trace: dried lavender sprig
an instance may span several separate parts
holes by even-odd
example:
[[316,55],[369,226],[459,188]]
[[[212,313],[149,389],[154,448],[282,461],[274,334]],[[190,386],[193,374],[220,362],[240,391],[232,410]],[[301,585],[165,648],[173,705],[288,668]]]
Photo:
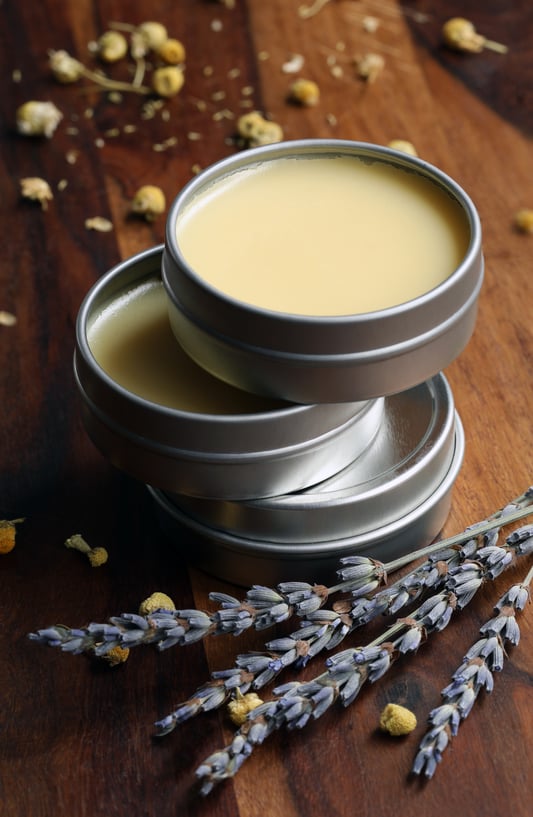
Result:
[[383,676],[400,655],[415,652],[423,641],[431,634],[445,628],[449,622],[457,601],[454,593],[446,591],[436,594],[425,601],[407,619],[399,619],[379,637],[364,647],[350,648],[327,659],[325,672],[306,682],[294,682],[280,686],[273,691],[277,698],[261,705],[250,712],[246,722],[235,734],[231,743],[225,748],[210,755],[195,771],[200,781],[200,792],[206,796],[219,782],[235,775],[246,759],[272,733],[283,726],[290,729],[301,729],[312,719],[317,720],[338,699],[345,707],[353,702],[366,681],[374,682]]
[[[101,655],[118,646],[131,648],[152,643],[161,650],[177,645],[183,646],[202,639],[209,635],[230,633],[237,636],[253,625],[258,631],[281,622],[293,615],[303,616],[318,609],[326,602],[329,590],[324,586],[292,581],[281,583],[276,590],[256,585],[249,590],[244,602],[223,593],[211,593],[210,598],[220,604],[221,609],[212,613],[194,609],[174,610],[159,610],[144,616],[138,614],[128,613],[113,617],[106,623],[90,623],[86,628],[70,628],[63,625],[53,625],[28,635],[31,640],[50,647],[59,647],[62,651],[78,654],[86,652]],[[381,562],[367,557],[356,557],[358,568],[352,570],[353,575],[345,584],[355,595],[377,586],[385,579],[385,572]]]
[[523,581],[510,587],[499,600],[495,606],[495,616],[484,624],[480,629],[482,637],[473,644],[464,656],[461,664],[452,675],[452,682],[440,692],[445,702],[431,711],[428,720],[430,727],[422,739],[413,763],[412,772],[418,775],[422,774],[428,779],[432,777],[451,738],[457,735],[460,724],[470,713],[481,691],[492,692],[494,683],[493,673],[502,670],[506,653],[505,647],[507,643],[517,645],[520,639],[520,632],[515,613],[523,610],[529,598],[529,587],[533,578],[533,568],[531,568]]
[[[292,665],[302,666],[324,649],[331,649],[339,645],[344,638],[362,623],[359,619],[350,617],[350,613],[340,613],[334,610],[311,611],[307,620],[303,621],[300,629],[288,636],[272,640],[266,644],[266,653],[256,652],[239,655],[233,668],[213,673],[212,678],[172,712],[155,724],[159,736],[168,734],[178,725],[202,712],[223,705],[237,689],[244,695],[250,688],[258,690],[274,679],[284,669]],[[484,582],[495,578],[512,563],[515,554],[522,555],[533,550],[533,526],[527,526],[512,533],[507,539],[504,547],[496,546],[493,534],[484,534],[481,538],[484,546],[474,549],[477,538],[469,541],[460,555],[463,559],[456,562],[457,551],[453,549],[447,557],[447,571],[439,570],[441,590],[448,592],[453,591],[459,609],[467,605]],[[373,611],[376,616],[382,608],[378,605]],[[394,605],[396,612],[400,609],[396,599]],[[435,583],[433,587],[434,594],[438,589]],[[411,632],[410,639],[415,638],[416,634]]]
[[[533,502],[533,486],[483,522],[471,527],[462,533],[414,552],[403,558],[387,564],[363,556],[347,557],[341,561],[344,566],[338,572],[343,582],[330,588],[301,582],[282,582],[276,590],[256,585],[249,590],[244,602],[224,593],[211,593],[210,599],[219,603],[221,609],[210,614],[197,610],[163,610],[144,616],[127,613],[109,619],[107,623],[91,623],[85,628],[71,628],[60,625],[53,625],[28,635],[31,640],[75,654],[86,652],[102,655],[117,646],[132,648],[136,646],[152,644],[162,650],[177,645],[181,646],[200,640],[209,635],[231,633],[237,636],[252,626],[259,630],[284,621],[293,615],[306,616],[322,607],[330,595],[341,591],[350,592],[356,598],[362,597],[361,622],[369,621],[366,596],[386,579],[386,575],[402,565],[466,541],[474,534],[478,536],[516,520],[532,512],[529,507]],[[434,563],[429,560],[417,569],[417,576],[404,577],[400,591],[412,601],[420,595],[425,585],[419,581],[425,571],[434,571]],[[384,596],[371,602],[373,610],[384,601]],[[401,608],[400,602],[393,609],[390,601],[391,613]],[[388,588],[388,596],[398,585],[393,585]]]

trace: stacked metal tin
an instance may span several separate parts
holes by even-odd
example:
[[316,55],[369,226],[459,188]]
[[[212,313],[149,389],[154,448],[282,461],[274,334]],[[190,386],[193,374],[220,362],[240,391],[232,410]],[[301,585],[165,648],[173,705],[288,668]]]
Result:
[[[287,579],[326,581],[333,576],[341,556],[364,553],[386,561],[430,542],[438,533],[448,513],[452,488],[464,455],[464,436],[448,383],[441,371],[462,351],[473,331],[483,272],[480,223],[474,205],[458,185],[432,165],[385,148],[354,142],[308,140],[268,146],[223,160],[200,174],[179,194],[169,211],[165,244],[129,259],[104,275],[87,294],[78,314],[75,365],[85,427],[96,445],[113,464],[150,486],[162,523],[186,559],[221,578],[238,584],[271,583]],[[441,285],[406,303],[379,311],[339,317],[308,317],[266,310],[217,292],[189,267],[180,250],[174,226],[184,208],[219,180],[244,168],[285,157],[346,156],[388,163],[428,178],[461,206],[469,232],[469,247],[459,267]],[[238,389],[283,399],[279,406],[244,414],[195,413],[157,404],[123,387],[99,365],[88,338],[91,325],[103,308],[140,283],[162,280],[168,303],[169,322],[180,348],[200,367]]]

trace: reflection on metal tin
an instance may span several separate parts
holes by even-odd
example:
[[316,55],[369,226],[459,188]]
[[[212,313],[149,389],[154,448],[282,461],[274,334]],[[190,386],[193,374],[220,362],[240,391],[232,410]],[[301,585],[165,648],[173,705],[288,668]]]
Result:
[[352,463],[339,473],[319,484],[296,493],[267,499],[234,502],[199,499],[176,495],[169,497],[175,507],[202,524],[227,533],[263,542],[306,544],[371,533],[376,528],[392,523],[423,502],[442,482],[449,470],[455,454],[456,416],[451,392],[444,375],[440,374],[412,389],[386,398],[382,420],[379,429],[370,446],[361,454],[356,452]]
[[[225,159],[200,173],[178,196],[169,210],[162,270],[172,328],[189,355],[215,375],[249,391],[304,403],[366,400],[403,391],[434,376],[463,350],[473,331],[483,273],[480,221],[474,206],[464,191],[448,176],[422,160],[379,146],[339,140],[303,140],[266,146]],[[315,176],[324,182],[322,198],[306,194],[319,221],[308,231],[294,227],[300,244],[292,247],[293,257],[285,270],[286,243],[262,273],[256,273],[255,263],[284,232],[284,221],[274,230],[269,215],[292,203],[290,184],[286,197],[273,195],[270,210],[249,213],[247,226],[232,216],[236,190],[243,178],[253,179],[261,198],[269,187],[266,172],[290,166],[299,184]],[[376,176],[382,188],[367,179],[363,204],[372,212],[375,223],[361,225],[365,211],[353,215],[351,199],[321,231],[319,219],[325,219],[339,192],[332,179],[343,180],[350,173],[323,171],[345,162]],[[222,207],[216,211],[208,241],[202,230],[191,250],[195,212],[205,209],[220,196]],[[238,265],[239,243],[249,232],[257,253],[244,252],[244,274],[232,289],[225,281]],[[401,289],[415,263],[399,268],[412,248],[426,252],[415,262],[422,289]],[[366,312],[355,309],[361,292],[350,293],[350,283],[363,270],[358,286],[375,289]],[[383,247],[390,251],[377,272],[367,272],[374,255]],[[200,247],[211,253],[199,271],[188,260]],[[442,255],[442,233],[450,266],[433,278]],[[212,278],[228,245],[235,256],[227,258],[220,278]],[[263,286],[256,302],[246,287],[263,279]],[[404,211],[409,215],[405,226],[398,234],[391,232]],[[336,222],[344,214],[350,221],[332,238]],[[396,196],[403,187],[410,190],[409,206]],[[391,301],[379,299],[399,284],[400,290]],[[303,185],[296,211],[305,207],[306,189]],[[344,183],[343,195],[360,187]],[[219,222],[224,213],[231,220],[223,229]],[[322,268],[313,269],[314,255],[321,259]],[[286,292],[293,288],[295,299],[284,301]],[[285,219],[291,239],[292,221],[288,215]],[[271,303],[270,290],[281,296]],[[368,233],[370,244],[364,248]]]
[[167,491],[196,496],[229,499],[257,498],[300,490],[337,473],[370,444],[380,425],[384,399],[353,403],[296,405],[247,393],[209,375],[187,356],[175,339],[169,327],[166,298],[160,279],[162,247],[157,247],[125,261],[99,279],[87,295],[78,314],[74,371],[82,401],[82,415],[87,430],[94,443],[111,462],[131,475]]
[[164,493],[150,488],[158,509],[161,525],[186,559],[212,575],[232,583],[247,586],[256,583],[272,585],[285,580],[314,581],[329,584],[334,582],[340,559],[350,555],[365,555],[387,562],[429,543],[439,534],[449,512],[452,488],[460,468],[464,452],[464,437],[460,420],[456,417],[453,456],[448,470],[441,482],[432,492],[413,506],[408,508],[393,521],[383,525],[377,516],[373,530],[342,539],[304,544],[265,542],[233,535],[210,527],[186,515]]

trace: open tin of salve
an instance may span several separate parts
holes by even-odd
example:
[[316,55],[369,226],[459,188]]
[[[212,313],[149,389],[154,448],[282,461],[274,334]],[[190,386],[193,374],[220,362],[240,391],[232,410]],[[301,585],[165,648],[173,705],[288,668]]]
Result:
[[216,376],[249,391],[305,403],[365,400],[405,390],[437,374],[460,354],[473,332],[483,272],[480,223],[477,213],[467,194],[447,175],[424,161],[384,147],[340,140],[303,140],[266,146],[229,157],[203,171],[179,193],[168,213],[163,269],[173,331],[189,355]]

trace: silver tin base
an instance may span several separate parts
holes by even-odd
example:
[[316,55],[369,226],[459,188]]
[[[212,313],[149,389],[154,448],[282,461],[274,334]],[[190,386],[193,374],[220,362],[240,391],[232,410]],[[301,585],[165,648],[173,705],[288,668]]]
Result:
[[[334,535],[320,541],[283,541],[279,535],[276,541],[238,534],[217,528],[190,515],[177,505],[176,498],[149,487],[156,504],[162,526],[187,561],[221,579],[236,584],[246,586],[256,583],[271,584],[290,579],[332,583],[342,557],[350,555],[367,555],[385,562],[427,545],[437,536],[445,521],[449,510],[452,489],[464,457],[464,435],[460,419],[454,410],[452,431],[447,443],[435,457],[433,477],[426,482],[414,457],[412,468],[407,467],[401,479],[404,488],[398,494],[395,479],[404,464],[398,461],[395,468],[382,468],[383,453],[377,439],[367,452],[368,473],[351,493],[358,507],[353,516],[353,534],[343,536]],[[311,504],[307,512],[296,512],[297,519],[312,518],[315,511]],[[373,456],[375,468],[374,474],[371,468]],[[394,509],[391,514],[389,498]],[[426,465],[426,478],[430,475]],[[329,518],[336,518],[333,511]]]

